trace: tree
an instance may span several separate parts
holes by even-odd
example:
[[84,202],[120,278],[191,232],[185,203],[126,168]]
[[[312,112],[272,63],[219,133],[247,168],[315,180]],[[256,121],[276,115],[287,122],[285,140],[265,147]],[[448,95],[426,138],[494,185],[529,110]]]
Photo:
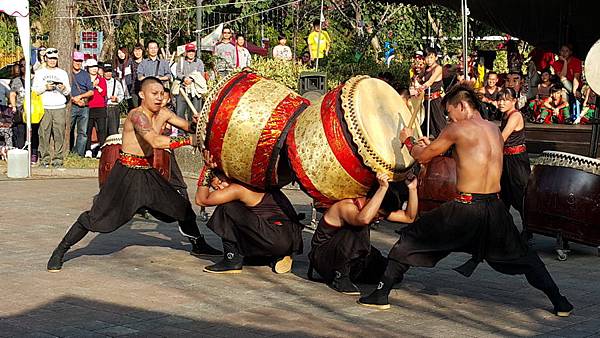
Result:
[[102,15],[99,17],[94,19],[99,25],[100,30],[104,33],[104,41],[102,50],[99,57],[100,60],[110,60],[115,54],[117,45],[116,36],[116,28],[115,21],[119,20],[125,4],[125,0],[87,0],[83,1],[78,1],[79,8],[83,13],[97,15]]

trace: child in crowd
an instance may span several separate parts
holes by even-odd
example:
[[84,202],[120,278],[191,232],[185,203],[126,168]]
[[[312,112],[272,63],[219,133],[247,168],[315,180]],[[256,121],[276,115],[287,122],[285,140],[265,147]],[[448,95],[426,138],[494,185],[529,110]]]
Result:
[[540,114],[540,110],[543,105],[544,101],[550,96],[550,89],[552,85],[552,76],[549,69],[544,69],[541,73],[541,81],[539,85],[538,83],[536,97],[530,100],[528,105],[534,121],[538,121]]
[[593,91],[589,85],[586,86],[588,87],[583,90],[585,98],[582,107],[581,113],[579,117],[574,121],[574,124],[587,124],[592,117],[593,119],[596,108],[596,102],[597,94]]
[[570,111],[568,101],[563,98],[562,88],[558,85],[550,87],[550,96],[544,100],[541,108],[540,109],[540,115],[537,121],[539,123],[544,123],[548,124],[557,123],[563,124],[566,123],[570,123]]

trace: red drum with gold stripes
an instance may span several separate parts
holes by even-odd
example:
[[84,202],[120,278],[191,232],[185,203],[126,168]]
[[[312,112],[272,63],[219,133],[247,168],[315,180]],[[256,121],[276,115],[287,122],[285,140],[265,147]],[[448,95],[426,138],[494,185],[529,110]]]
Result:
[[[383,81],[365,76],[357,76],[329,92],[317,102],[300,114],[287,137],[288,155],[293,169],[302,187],[311,197],[324,204],[330,204],[340,199],[364,196],[375,181],[375,172],[387,173],[394,180],[404,179],[409,168],[414,164],[414,160],[398,140],[400,130],[409,123],[411,114],[405,102],[393,88]],[[420,137],[420,130],[415,127],[415,136]]]
[[[291,181],[291,172],[287,160],[280,160],[280,152],[285,143],[285,138],[293,120],[302,111],[311,103],[283,85],[250,72],[241,72],[222,82],[209,96],[208,106],[201,115],[208,116],[206,131],[205,147],[211,152],[218,166],[227,176],[259,189],[282,186]],[[284,151],[282,156],[287,157]]]

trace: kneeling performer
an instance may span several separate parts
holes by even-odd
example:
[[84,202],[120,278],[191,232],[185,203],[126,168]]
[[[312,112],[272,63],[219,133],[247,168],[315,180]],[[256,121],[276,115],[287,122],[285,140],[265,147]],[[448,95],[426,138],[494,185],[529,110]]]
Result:
[[386,268],[387,259],[383,257],[379,250],[370,244],[370,233],[369,225],[381,217],[393,222],[412,223],[416,216],[418,207],[417,186],[417,178],[406,182],[409,190],[409,199],[406,211],[398,209],[400,203],[399,199],[388,190],[389,184],[387,175],[378,173],[377,177],[379,185],[374,193],[369,193],[367,197],[340,200],[331,206],[323,215],[312,238],[311,251],[309,255],[310,264],[309,271],[309,278],[313,280],[312,273],[313,268],[323,277],[330,287],[339,292],[351,295],[360,295],[360,291],[354,283],[358,282],[367,283],[377,283]]
[[[254,191],[238,183],[228,180],[224,176],[213,178],[213,171],[216,166],[209,152],[205,151],[205,165],[200,174],[195,200],[199,206],[217,206],[209,220],[207,226],[222,238],[224,257],[220,262],[203,268],[205,272],[214,273],[240,273],[242,269],[244,256],[251,257],[272,258],[273,271],[277,273],[285,273],[290,271],[292,267],[292,255],[302,253],[303,245],[301,232],[303,227],[291,203],[279,189],[265,192]],[[217,189],[210,191],[209,186],[212,180],[218,181],[212,186]]]
[[105,233],[112,232],[131,220],[139,209],[145,208],[156,218],[165,222],[173,222],[178,221],[181,233],[189,239],[192,244],[192,250],[195,254],[212,253],[216,251],[206,243],[196,224],[196,216],[189,201],[185,198],[166,180],[152,166],[153,149],[174,149],[181,146],[192,144],[192,137],[179,137],[171,138],[160,135],[157,131],[166,123],[191,132],[196,127],[185,120],[178,117],[172,112],[161,107],[164,94],[163,84],[157,78],[149,77],[142,81],[139,95],[142,100],[141,109],[136,108],[129,113],[124,125],[122,139],[122,150],[118,159],[92,205],[91,209],[82,213],[68,231],[51,256],[47,265],[48,272],[57,272],[62,268],[64,256],[71,246],[80,241],[89,231]]

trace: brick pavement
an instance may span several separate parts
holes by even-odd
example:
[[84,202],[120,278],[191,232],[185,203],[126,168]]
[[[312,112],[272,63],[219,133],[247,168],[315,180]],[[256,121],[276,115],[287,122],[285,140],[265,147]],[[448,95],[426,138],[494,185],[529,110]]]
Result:
[[[64,178],[58,179],[0,180],[0,336],[45,337],[168,336],[252,337],[263,336],[519,336],[600,336],[600,265],[594,249],[574,244],[568,262],[557,262],[553,250],[554,240],[536,235],[536,247],[559,285],[577,308],[570,318],[558,318],[550,313],[551,305],[542,293],[528,286],[524,278],[499,275],[483,263],[468,280],[450,269],[465,261],[465,255],[452,255],[433,269],[411,269],[391,296],[392,310],[378,311],[357,306],[355,297],[338,294],[321,284],[306,280],[307,261],[306,254],[296,258],[292,274],[275,275],[266,267],[257,266],[245,267],[243,274],[231,276],[213,275],[202,272],[202,267],[212,262],[188,255],[189,246],[174,225],[138,218],[112,234],[89,235],[69,252],[63,271],[53,274],[45,272],[45,264],[52,250],[81,211],[89,207],[92,197],[97,191],[96,178]],[[383,225],[372,232],[373,243],[386,252],[397,238],[394,225]],[[287,191],[300,211],[308,212],[308,199],[300,191]],[[213,245],[219,246],[219,240],[202,224],[201,230]],[[309,251],[311,232],[304,231],[305,252]],[[369,292],[373,286],[361,285],[362,292]]]

